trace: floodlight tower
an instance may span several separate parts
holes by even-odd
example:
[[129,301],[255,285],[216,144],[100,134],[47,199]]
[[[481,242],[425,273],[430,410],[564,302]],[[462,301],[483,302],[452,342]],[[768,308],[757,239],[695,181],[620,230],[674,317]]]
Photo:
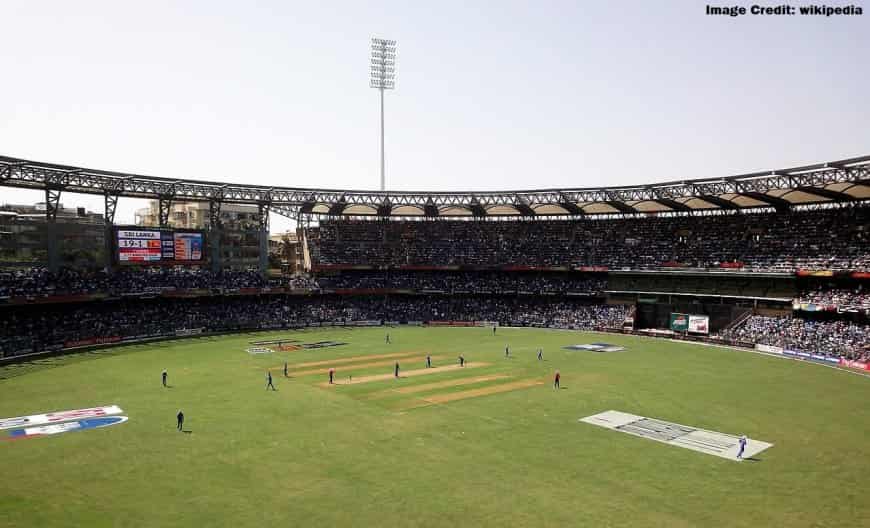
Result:
[[396,61],[396,41],[377,38],[371,38],[370,87],[378,89],[380,93],[380,190],[385,191],[384,135],[384,90],[395,88]]

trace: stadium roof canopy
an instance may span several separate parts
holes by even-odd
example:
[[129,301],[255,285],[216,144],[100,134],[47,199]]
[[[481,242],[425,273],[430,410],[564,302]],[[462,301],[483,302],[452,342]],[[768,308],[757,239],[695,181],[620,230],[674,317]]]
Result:
[[107,200],[128,197],[159,199],[163,202],[203,201],[257,205],[290,217],[305,215],[395,217],[532,217],[685,212],[749,209],[763,207],[787,210],[790,206],[870,201],[870,156],[748,174],[628,186],[505,191],[465,192],[365,191],[278,187],[181,179],[172,179],[61,165],[0,156],[0,185],[63,192],[105,195]]

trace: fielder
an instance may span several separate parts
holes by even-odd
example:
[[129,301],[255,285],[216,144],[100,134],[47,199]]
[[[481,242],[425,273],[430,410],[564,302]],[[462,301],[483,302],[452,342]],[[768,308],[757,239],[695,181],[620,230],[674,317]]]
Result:
[[737,455],[737,459],[743,459],[743,455],[748,441],[747,437],[745,435],[741,435],[739,439],[739,450]]

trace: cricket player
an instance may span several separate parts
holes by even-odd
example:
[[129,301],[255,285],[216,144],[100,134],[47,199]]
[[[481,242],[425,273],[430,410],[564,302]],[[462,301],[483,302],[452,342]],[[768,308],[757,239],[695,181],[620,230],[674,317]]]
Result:
[[400,369],[399,364],[397,361],[395,364],[394,370],[394,374],[395,378],[398,378],[399,376],[399,371]]
[[496,335],[496,328],[497,328],[494,324],[492,328],[493,334],[494,335]]
[[426,368],[431,368],[431,357],[432,356],[428,355],[426,357]]
[[554,389],[559,389],[560,387],[560,371],[556,370],[554,378]]
[[505,349],[505,358],[509,358],[510,353],[509,348],[509,346],[506,346]]
[[390,344],[391,342],[390,335],[391,334],[387,333],[385,339],[386,344]]
[[179,410],[177,416],[177,429],[178,431],[182,431],[183,429],[184,415],[182,411],[183,410]]
[[286,361],[284,364],[284,367],[283,371],[285,379],[287,376],[288,378],[288,365]]
[[543,354],[543,350],[544,349],[540,348],[538,350],[537,358],[539,361],[543,359],[542,354]]
[[273,391],[276,390],[273,384],[272,376],[270,371],[267,371],[266,377],[267,379],[267,383],[266,389],[267,391],[270,387]]
[[162,383],[163,387],[167,387],[167,384],[168,374],[166,369],[165,368],[162,372]]
[[334,382],[334,377],[335,369],[333,368],[329,368],[328,372],[329,376],[329,384],[333,384]]
[[461,355],[459,357],[460,367],[464,367],[465,362],[465,358]]
[[739,439],[739,450],[737,455],[737,459],[743,459],[743,454],[748,441],[746,436],[745,435],[741,435]]

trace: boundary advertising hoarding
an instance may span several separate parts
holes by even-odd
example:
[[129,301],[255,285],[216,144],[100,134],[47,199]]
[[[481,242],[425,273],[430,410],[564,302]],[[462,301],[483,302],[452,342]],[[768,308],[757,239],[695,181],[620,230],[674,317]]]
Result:
[[708,334],[709,332],[709,317],[700,315],[690,315],[688,319],[688,331],[693,333]]
[[705,334],[709,334],[709,317],[702,315],[693,315],[681,313],[671,313],[669,326],[672,331],[677,332],[687,332]]
[[670,313],[670,329],[676,332],[684,332],[688,331],[689,325],[689,318],[688,314],[676,313]]

